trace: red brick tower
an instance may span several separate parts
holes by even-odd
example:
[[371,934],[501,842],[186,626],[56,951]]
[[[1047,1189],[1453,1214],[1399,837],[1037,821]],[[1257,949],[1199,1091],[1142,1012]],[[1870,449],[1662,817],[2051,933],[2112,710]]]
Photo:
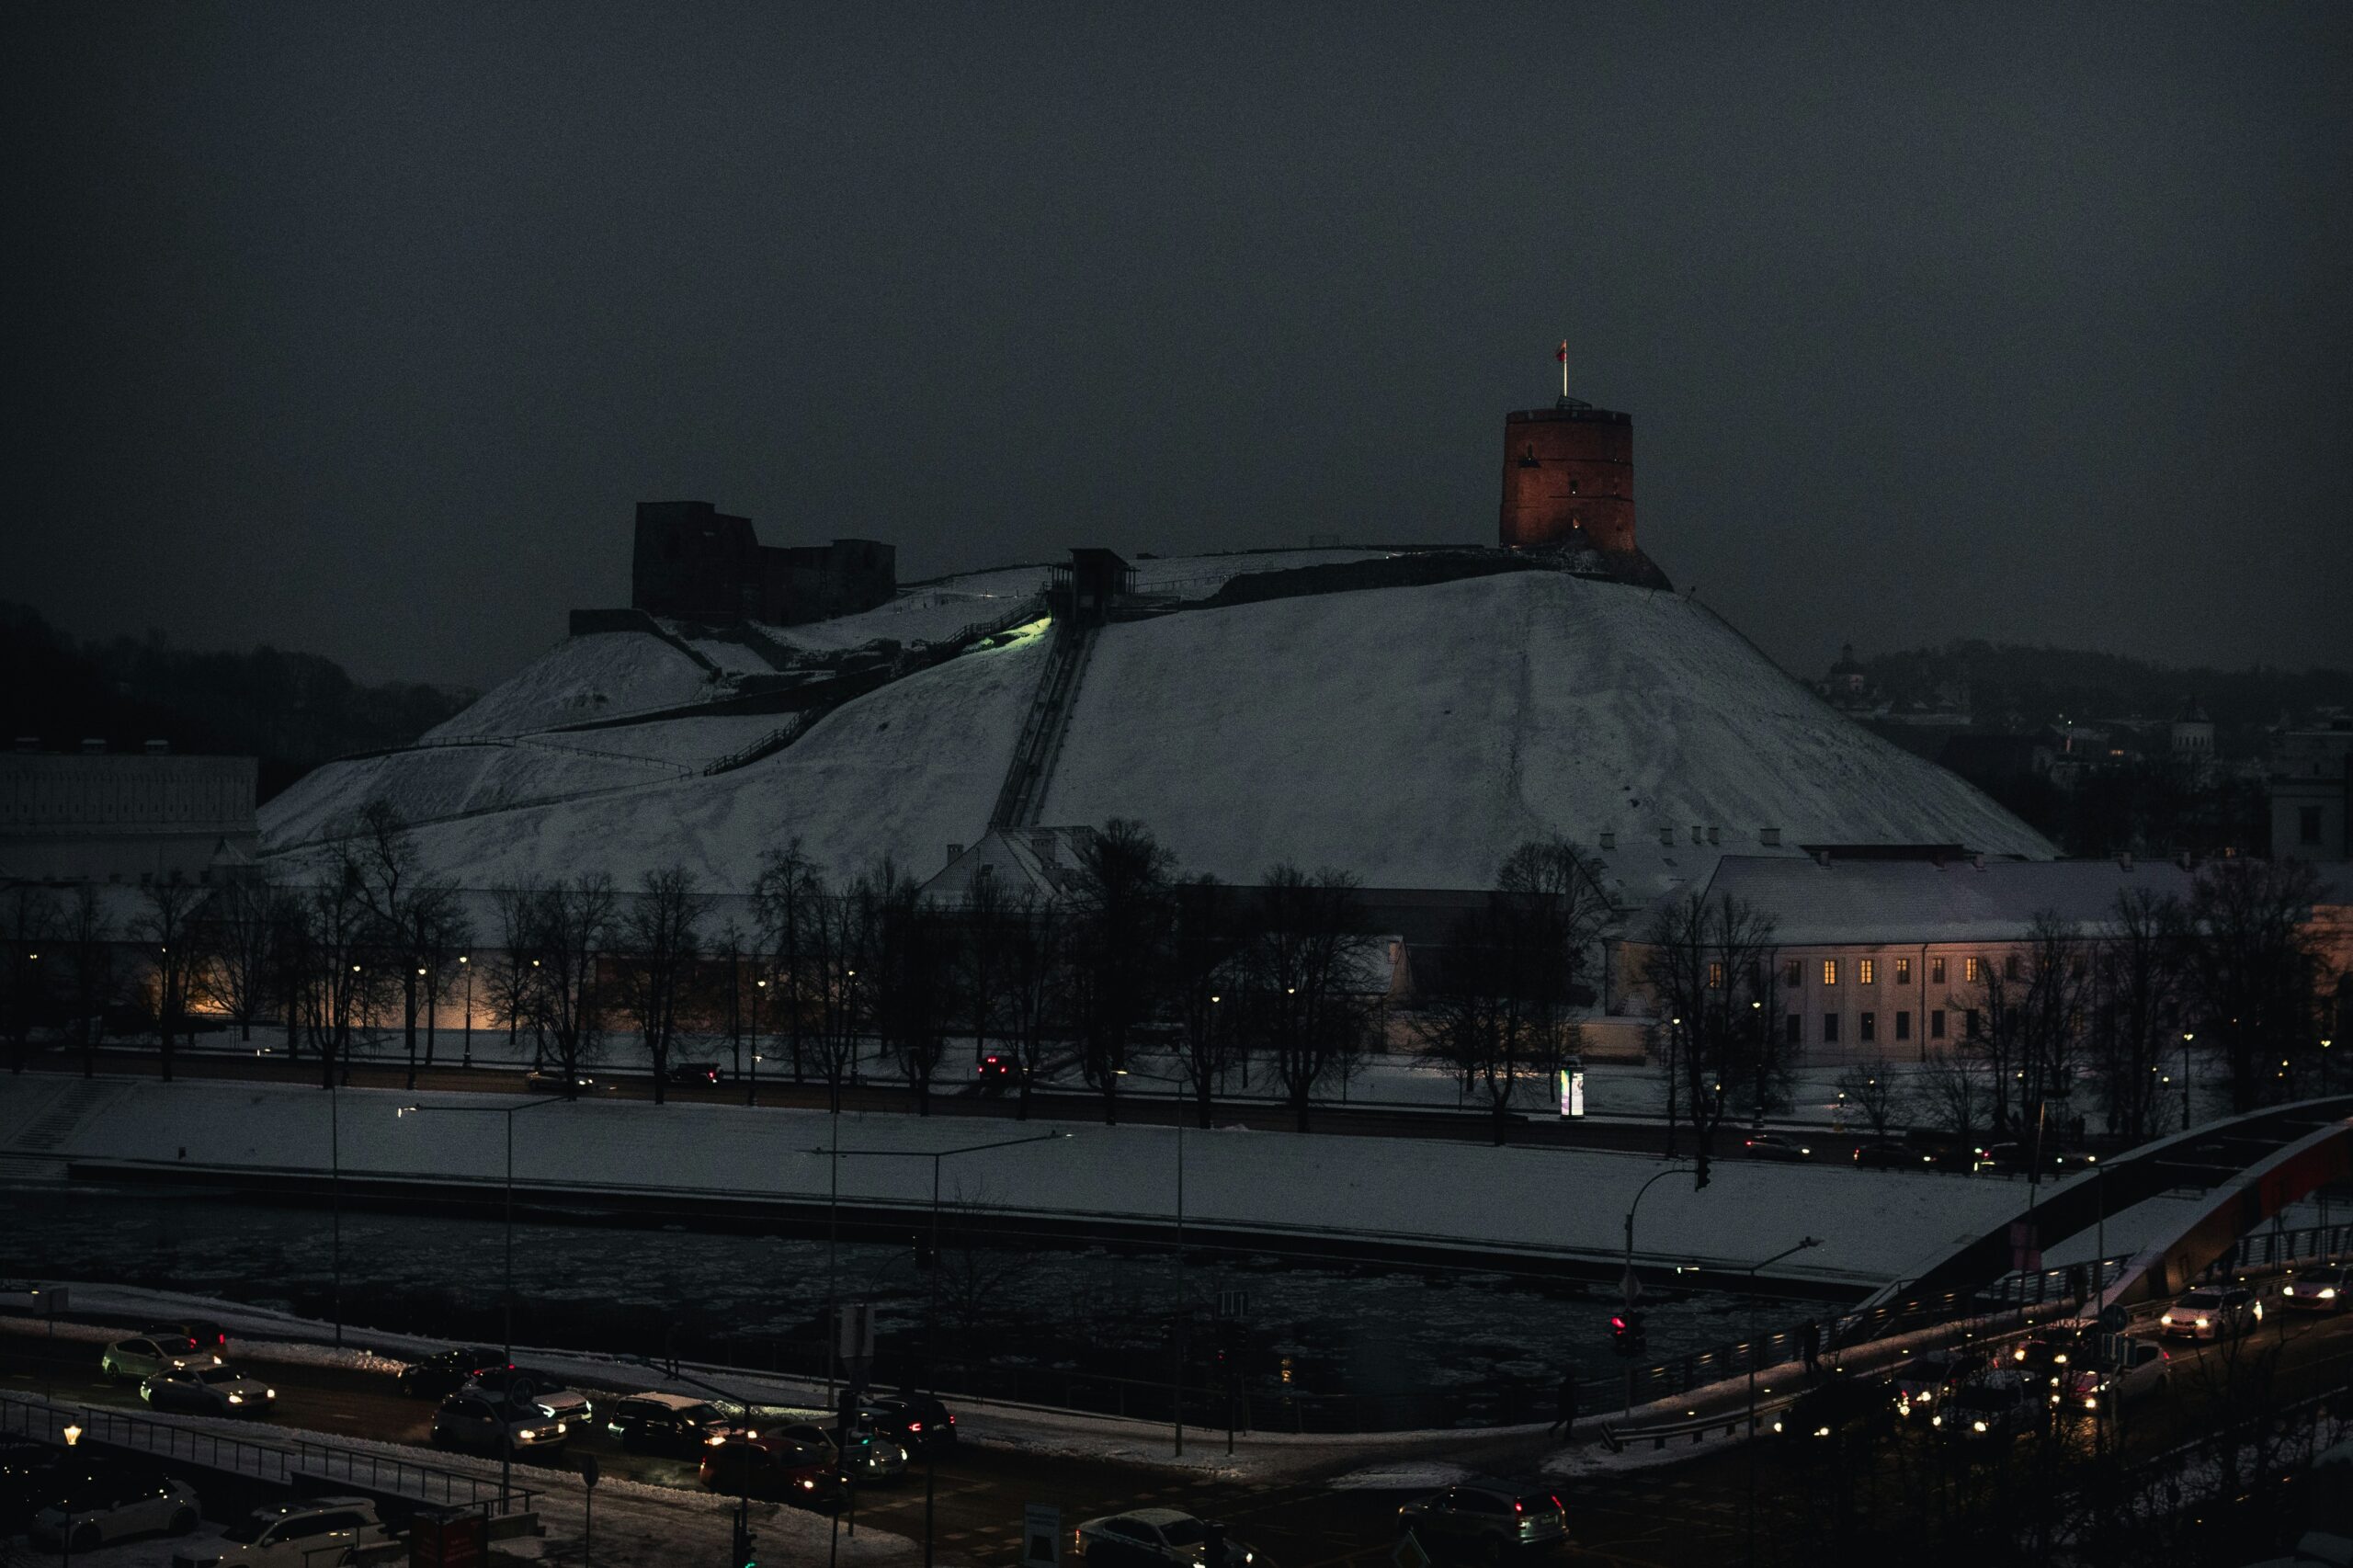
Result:
[[1631,416],[1563,396],[1553,408],[1516,412],[1506,415],[1506,444],[1502,480],[1500,544],[1509,549],[1584,544],[1612,551],[1632,551],[1635,544],[1631,472]]

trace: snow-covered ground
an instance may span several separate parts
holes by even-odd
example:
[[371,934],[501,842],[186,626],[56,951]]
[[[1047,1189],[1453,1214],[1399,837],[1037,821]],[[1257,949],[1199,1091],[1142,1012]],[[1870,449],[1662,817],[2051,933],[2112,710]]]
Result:
[[[1006,1214],[1081,1215],[1158,1224],[1173,1218],[1180,1137],[1188,1223],[1520,1251],[1530,1255],[1608,1259],[1619,1253],[1626,1206],[1662,1165],[1647,1156],[1407,1139],[1305,1137],[1229,1129],[1185,1134],[1172,1128],[1033,1122],[1055,1139],[947,1162],[943,1194]],[[524,1185],[732,1192],[823,1199],[832,1185],[831,1146],[898,1154],[839,1160],[838,1193],[852,1202],[929,1207],[932,1161],[909,1157],[973,1142],[968,1120],[589,1100],[542,1107],[516,1119],[516,1178]],[[482,1097],[349,1090],[335,1097],[305,1087],[117,1079],[41,1152],[54,1157],[150,1161],[221,1168],[324,1172],[330,1160],[330,1099],[339,1099],[340,1166],[348,1173],[503,1179],[505,1145]],[[2006,1183],[1730,1161],[1702,1192],[1676,1176],[1652,1187],[1641,1210],[1636,1251],[1651,1260],[1739,1268],[1810,1233],[1824,1242],[1779,1267],[1789,1274],[1865,1285],[1904,1275],[2016,1210],[2018,1194]],[[10,1147],[75,1080],[31,1076],[0,1085],[0,1147]],[[394,1115],[408,1103],[476,1113]]]
[[[1802,843],[1956,843],[1990,853],[2047,858],[2051,846],[1965,783],[1842,718],[1706,609],[1677,594],[1528,571],[1429,586],[1343,592],[1176,614],[1104,629],[1081,684],[1040,819],[1051,824],[1140,817],[1171,846],[1183,869],[1255,883],[1273,863],[1347,867],[1371,887],[1481,888],[1519,841],[1561,832],[1596,851],[1631,904],[1707,874],[1723,852],[1798,854]],[[713,778],[695,775],[711,739],[695,730],[665,746],[659,725],[617,744],[638,761],[521,745],[465,761],[419,753],[326,766],[263,808],[265,846],[282,850],[377,795],[416,822],[426,867],[471,886],[601,868],[627,885],[647,868],[681,860],[724,890],[747,884],[764,848],[797,834],[828,875],[843,879],[886,854],[921,871],[983,833],[1047,650],[1036,642],[970,653],[849,703],[784,753]],[[605,633],[567,642],[434,733],[503,737],[686,701],[719,688],[697,662],[653,633]],[[811,648],[948,632],[1017,607],[1041,568],[932,584],[868,615],[760,634]],[[1141,584],[1204,597],[1235,574],[1362,555],[1342,551],[1150,562]],[[646,778],[658,761],[688,776]]]

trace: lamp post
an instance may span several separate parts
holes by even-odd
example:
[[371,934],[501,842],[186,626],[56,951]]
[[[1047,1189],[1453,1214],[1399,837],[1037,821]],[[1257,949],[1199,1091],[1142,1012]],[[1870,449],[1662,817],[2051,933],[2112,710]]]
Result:
[[[1692,1167],[1675,1164],[1654,1174],[1639,1187],[1629,1207],[1624,1221],[1624,1267],[1621,1283],[1624,1303],[1630,1310],[1635,1298],[1637,1284],[1632,1267],[1634,1226],[1635,1216],[1641,1200],[1652,1185],[1670,1175],[1689,1171]],[[1632,1399],[1633,1369],[1630,1363],[1625,1373],[1625,1409],[1631,1413]]]
[[2190,1062],[2189,1051],[2195,1033],[2186,1030],[2182,1035],[2183,1046],[2182,1090],[2183,1112],[2183,1131],[2188,1131],[2192,1124]]
[[472,971],[470,964],[470,955],[460,955],[458,960],[464,976],[465,985],[464,1021],[461,1068],[470,1070],[472,1066],[472,1036],[474,1026]]
[[331,1080],[327,1087],[330,1096],[331,1165],[331,1301],[335,1346],[343,1345],[343,1327],[340,1304],[340,1179],[339,1158],[339,1087]]
[[[837,1199],[837,1175],[840,1160],[847,1157],[926,1158],[932,1161],[931,1230],[931,1282],[927,1290],[924,1358],[925,1384],[935,1403],[938,1398],[934,1343],[938,1299],[937,1278],[939,1263],[941,1167],[946,1158],[1040,1142],[1057,1142],[1073,1136],[1070,1132],[1057,1131],[937,1151],[866,1149],[840,1149],[837,1141],[838,1121],[835,1118],[836,1142],[831,1150],[813,1149],[812,1153],[830,1154],[829,1167],[835,1176],[835,1194]],[[933,1537],[938,1434],[925,1444],[926,1477],[924,1561],[926,1568],[933,1563]]]
[[1172,1272],[1173,1320],[1176,1351],[1172,1373],[1172,1402],[1174,1457],[1181,1459],[1183,1451],[1182,1378],[1188,1342],[1184,1284],[1184,1125],[1183,1082],[1178,1077],[1117,1069],[1118,1075],[1136,1076],[1167,1085],[1172,1090],[1173,1119],[1176,1130],[1176,1180],[1175,1249]]
[[[563,1102],[563,1096],[550,1096],[509,1106],[405,1106],[396,1109],[396,1119],[411,1114],[496,1115],[505,1118],[506,1136],[505,1199],[505,1285],[502,1306],[504,1358],[511,1369],[513,1343],[512,1314],[513,1296],[514,1119],[525,1111]],[[511,1490],[512,1424],[508,1415],[509,1393],[501,1392],[501,1497]]]
[[756,1106],[757,1068],[761,1058],[759,1029],[759,1007],[761,996],[769,983],[765,977],[756,980],[752,998],[750,1024],[751,1048],[751,1065],[747,1078],[747,1107]]
[[1821,1244],[1820,1239],[1807,1236],[1799,1243],[1772,1256],[1747,1267],[1750,1332],[1747,1358],[1747,1479],[1746,1561],[1753,1565],[1756,1560],[1756,1446],[1757,1438],[1756,1403],[1756,1343],[1754,1282],[1757,1271],[1797,1252]]

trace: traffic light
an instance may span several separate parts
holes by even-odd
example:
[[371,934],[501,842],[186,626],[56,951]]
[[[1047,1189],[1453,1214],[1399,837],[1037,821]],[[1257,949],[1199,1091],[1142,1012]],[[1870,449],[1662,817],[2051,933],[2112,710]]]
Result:
[[1642,1314],[1630,1310],[1612,1316],[1610,1320],[1613,1355],[1630,1358],[1643,1355],[1646,1349],[1646,1336]]
[[740,1504],[733,1524],[733,1541],[731,1561],[742,1568],[759,1568],[756,1552],[756,1533],[752,1529],[747,1514]]

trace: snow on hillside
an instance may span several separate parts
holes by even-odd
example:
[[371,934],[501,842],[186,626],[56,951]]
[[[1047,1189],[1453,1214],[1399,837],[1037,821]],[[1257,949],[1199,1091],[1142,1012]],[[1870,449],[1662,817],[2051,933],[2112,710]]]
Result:
[[710,672],[659,638],[640,632],[616,632],[569,638],[424,737],[428,741],[519,733],[692,702],[709,694],[713,684]]
[[1603,858],[1640,893],[1705,872],[1722,851],[1756,853],[1761,829],[1779,828],[1782,843],[1953,842],[1993,853],[2048,857],[2049,845],[1962,781],[1848,723],[1709,611],[1676,595],[1546,573],[1523,573],[1430,586],[1344,593],[1188,613],[1106,629],[1086,674],[1040,820],[1089,824],[1118,814],[1148,822],[1188,869],[1252,882],[1277,861],[1349,868],[1371,886],[1483,887],[1516,843],[1554,831],[1591,846],[1610,832],[1619,847]]
[[[893,852],[921,876],[942,866],[948,843],[971,843],[985,825],[1037,680],[1046,644],[1033,641],[1002,650],[974,653],[890,685],[829,715],[790,748],[746,767],[707,778],[695,773],[573,801],[430,822],[424,800],[397,779],[389,795],[413,823],[423,861],[437,873],[477,889],[602,869],[629,887],[645,871],[676,861],[697,871],[713,892],[747,892],[764,849],[797,835],[831,878],[847,879],[881,853]],[[516,747],[513,756],[537,755],[563,768],[652,768],[650,765],[565,756],[552,743],[608,745],[636,727],[551,737]],[[297,842],[292,813],[265,814],[265,841],[275,850]],[[309,779],[280,800],[313,791]]]
[[670,760],[632,757],[619,749],[597,751],[529,739],[418,747],[407,752],[331,763],[259,808],[256,815],[267,844],[275,849],[302,845],[336,833],[370,800],[381,795],[395,801],[406,819],[416,822],[503,810],[529,802],[560,801],[678,778],[687,768]]

